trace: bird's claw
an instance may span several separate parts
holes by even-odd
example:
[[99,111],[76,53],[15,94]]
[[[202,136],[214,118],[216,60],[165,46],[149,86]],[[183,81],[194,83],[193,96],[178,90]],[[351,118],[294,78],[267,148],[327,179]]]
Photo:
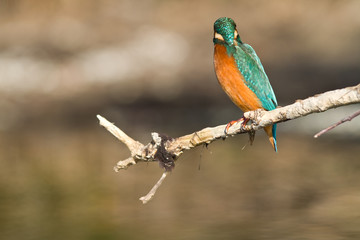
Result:
[[239,121],[234,120],[230,122],[229,122],[224,130],[225,135],[227,135],[229,128],[234,124],[238,122]]
[[247,119],[244,117],[241,118],[237,120],[234,120],[228,123],[224,131],[225,135],[227,135],[230,127],[236,123],[241,122],[241,124],[240,129],[244,129],[243,128],[247,123],[250,120],[248,119]]

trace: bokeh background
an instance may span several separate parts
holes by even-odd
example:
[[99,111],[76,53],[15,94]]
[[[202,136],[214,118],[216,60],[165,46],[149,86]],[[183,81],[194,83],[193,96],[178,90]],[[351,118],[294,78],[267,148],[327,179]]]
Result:
[[176,167],[150,203],[143,205],[137,198],[147,193],[163,172],[156,163],[139,164],[119,173],[112,171],[116,162],[129,156],[128,150],[97,123],[96,114],[101,114],[137,140],[147,143],[153,131],[176,137],[207,127],[226,123],[242,116],[241,111],[236,108],[218,86],[213,69],[212,24],[219,17],[226,16],[234,18],[243,41],[252,45],[262,60],[279,102],[283,106],[321,92],[358,84],[360,72],[360,1],[311,0],[293,1],[248,1],[102,0],[0,0],[0,234],[2,239],[288,239],[360,239],[360,118],[356,119],[315,140],[313,134],[359,109],[359,105],[344,107],[278,125],[278,154],[274,153],[264,134],[259,132],[252,147],[245,134],[186,152],[176,163]]

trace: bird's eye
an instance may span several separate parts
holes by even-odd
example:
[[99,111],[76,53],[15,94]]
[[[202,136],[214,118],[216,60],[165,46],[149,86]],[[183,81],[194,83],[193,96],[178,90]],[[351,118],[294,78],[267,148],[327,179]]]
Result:
[[216,32],[215,31],[214,38],[219,40],[224,41],[224,39],[221,34],[220,34]]

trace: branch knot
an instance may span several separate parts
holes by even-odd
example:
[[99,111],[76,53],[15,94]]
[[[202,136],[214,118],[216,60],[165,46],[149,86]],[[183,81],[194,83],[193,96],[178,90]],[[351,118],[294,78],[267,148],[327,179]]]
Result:
[[155,146],[156,150],[155,154],[154,155],[154,159],[159,162],[159,165],[167,171],[171,171],[175,166],[175,163],[176,155],[172,153],[168,150],[166,146],[170,144],[169,143],[174,141],[174,139],[168,136],[163,134],[159,134],[155,132],[151,134],[153,139],[151,143]]

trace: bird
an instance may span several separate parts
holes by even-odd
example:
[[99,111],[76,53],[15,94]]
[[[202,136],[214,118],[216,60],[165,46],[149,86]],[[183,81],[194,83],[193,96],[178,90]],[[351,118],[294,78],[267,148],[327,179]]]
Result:
[[[238,106],[243,112],[252,111],[257,109],[261,109],[269,111],[274,109],[278,106],[276,97],[262,64],[254,49],[249,45],[243,42],[240,37],[236,28],[236,24],[233,19],[226,17],[221,17],[214,22],[214,34],[213,38],[214,48],[214,66],[217,79],[222,88],[236,106]],[[264,128],[264,129],[275,152],[277,152],[276,123]],[[228,127],[238,121],[232,121],[226,126],[225,133],[227,133]],[[244,118],[243,119],[245,124],[248,120]]]

